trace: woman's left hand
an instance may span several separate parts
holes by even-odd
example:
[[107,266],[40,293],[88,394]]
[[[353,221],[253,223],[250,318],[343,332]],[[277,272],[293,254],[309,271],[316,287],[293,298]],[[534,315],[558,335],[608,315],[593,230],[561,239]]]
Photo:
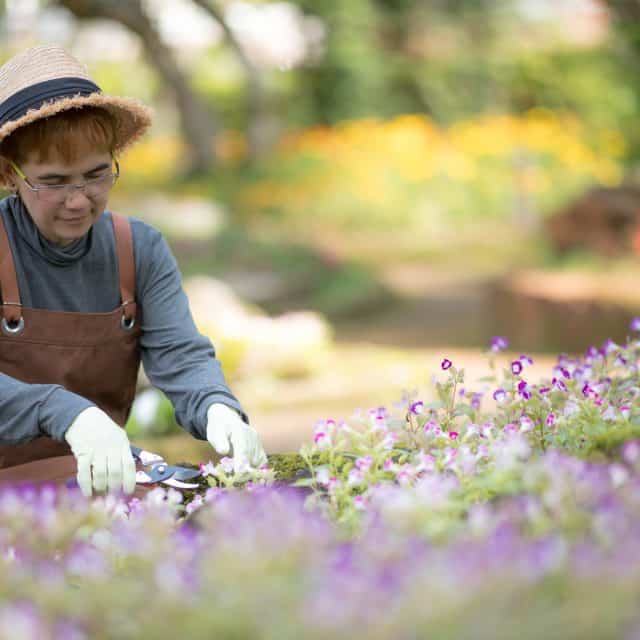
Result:
[[244,422],[236,411],[221,403],[215,403],[209,407],[207,414],[207,439],[216,451],[222,455],[227,455],[233,448],[234,465],[238,468],[244,461],[256,468],[267,464],[267,457],[262,446],[259,435],[255,429]]

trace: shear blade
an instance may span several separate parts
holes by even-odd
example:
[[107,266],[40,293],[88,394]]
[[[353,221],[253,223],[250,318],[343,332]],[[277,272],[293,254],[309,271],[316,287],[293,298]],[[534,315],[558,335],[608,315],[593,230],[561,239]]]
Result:
[[182,482],[172,477],[162,481],[162,484],[168,485],[175,488],[182,489],[194,489],[199,487],[199,484],[187,483]]

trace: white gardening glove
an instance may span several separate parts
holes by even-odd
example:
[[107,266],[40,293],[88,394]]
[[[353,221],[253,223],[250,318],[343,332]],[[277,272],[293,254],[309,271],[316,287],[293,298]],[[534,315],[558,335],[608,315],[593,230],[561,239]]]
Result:
[[115,492],[122,490],[129,495],[134,492],[136,481],[136,467],[125,430],[118,425],[103,411],[96,407],[89,407],[79,414],[68,429],[65,436],[77,461],[77,481],[83,494],[89,498],[92,494],[92,488],[97,492]]
[[224,404],[215,403],[209,407],[207,414],[207,426],[206,437],[215,450],[222,455],[227,455],[233,447],[234,464],[237,469],[243,460],[256,468],[267,463],[267,457],[261,444],[259,436],[255,429],[245,423],[237,412]]

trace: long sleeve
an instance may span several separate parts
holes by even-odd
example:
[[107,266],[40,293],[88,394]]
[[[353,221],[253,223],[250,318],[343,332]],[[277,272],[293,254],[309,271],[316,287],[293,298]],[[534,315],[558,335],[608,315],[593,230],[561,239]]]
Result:
[[90,401],[65,389],[61,385],[43,384],[27,384],[5,374],[0,374],[0,444],[16,444],[29,441],[44,434],[62,442],[66,430],[81,411],[93,405]]
[[[189,309],[188,300],[182,287],[181,276],[167,243],[159,232],[147,226],[144,234],[146,247],[135,255],[145,254],[144,260],[136,265],[138,294],[141,311],[142,329],[140,341],[143,366],[150,382],[168,396],[174,407],[178,423],[198,439],[206,439],[206,411],[212,403],[219,402],[237,410],[248,423],[248,418],[226,384],[220,363],[216,358],[215,350],[210,340],[198,332]],[[137,235],[134,231],[134,250]]]

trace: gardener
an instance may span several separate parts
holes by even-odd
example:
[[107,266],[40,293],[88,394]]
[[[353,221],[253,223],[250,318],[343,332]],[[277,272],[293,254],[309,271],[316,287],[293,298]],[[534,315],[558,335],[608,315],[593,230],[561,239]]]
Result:
[[0,202],[0,288],[2,299],[0,329],[0,480],[59,480],[71,471],[85,495],[105,491],[134,491],[135,467],[124,426],[133,402],[140,359],[151,382],[172,401],[178,422],[197,439],[208,440],[220,455],[232,451],[236,462],[243,460],[254,466],[267,462],[259,437],[226,384],[212,345],[195,327],[174,258],[161,234],[141,221],[120,216],[106,210],[109,193],[119,175],[118,155],[141,136],[150,124],[150,110],[133,99],[104,95],[80,63],[60,48],[48,46],[29,49],[0,67],[0,182],[12,194]]

